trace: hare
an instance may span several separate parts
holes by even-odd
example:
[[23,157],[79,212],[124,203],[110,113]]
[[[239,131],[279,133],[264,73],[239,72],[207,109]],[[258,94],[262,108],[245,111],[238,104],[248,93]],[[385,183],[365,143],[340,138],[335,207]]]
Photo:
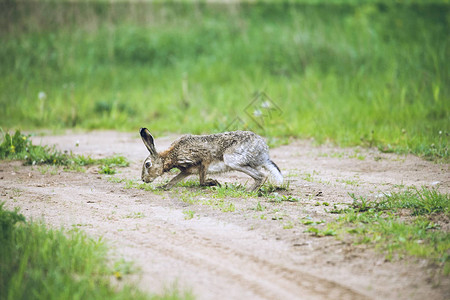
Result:
[[185,135],[173,142],[169,149],[158,153],[154,144],[154,139],[147,128],[140,128],[141,137],[150,154],[145,160],[142,169],[142,180],[147,183],[174,168],[182,171],[161,188],[169,189],[186,177],[192,174],[199,174],[200,185],[205,186],[221,185],[215,180],[206,178],[208,173],[220,173],[234,170],[242,172],[253,178],[255,182],[248,190],[252,191],[256,190],[265,182],[267,176],[259,170],[263,167],[272,175],[277,184],[283,183],[283,177],[277,165],[269,157],[268,147],[263,138],[250,131],[238,131],[207,135]]

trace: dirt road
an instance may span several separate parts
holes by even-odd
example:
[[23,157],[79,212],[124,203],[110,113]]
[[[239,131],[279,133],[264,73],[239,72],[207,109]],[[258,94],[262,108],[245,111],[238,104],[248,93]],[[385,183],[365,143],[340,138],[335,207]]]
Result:
[[[215,195],[194,187],[179,187],[173,191],[154,192],[125,187],[125,183],[108,180],[110,176],[97,174],[97,167],[89,168],[86,173],[67,172],[49,167],[22,166],[20,162],[0,162],[0,196],[8,208],[19,207],[24,215],[43,220],[54,227],[79,228],[96,237],[103,236],[112,248],[113,255],[134,261],[141,271],[137,281],[142,289],[157,293],[175,284],[182,290],[190,290],[199,299],[450,299],[450,278],[436,276],[435,268],[424,260],[406,259],[387,262],[384,255],[363,245],[354,245],[347,239],[339,240],[334,237],[314,237],[305,231],[308,227],[302,220],[331,222],[336,216],[326,212],[333,204],[351,203],[349,192],[373,199],[385,193],[411,186],[433,186],[446,193],[450,190],[449,166],[425,161],[416,157],[380,153],[374,150],[353,148],[344,149],[327,146],[314,146],[310,141],[294,141],[289,145],[271,149],[271,158],[278,164],[289,183],[288,195],[302,199],[298,202],[272,202],[263,197],[226,200],[234,207],[234,211],[225,212],[207,201],[182,201],[182,197],[207,200]],[[57,145],[59,149],[96,157],[104,157],[120,153],[130,160],[130,167],[121,169],[113,178],[139,181],[141,164],[147,153],[137,133],[91,132],[32,138],[35,144]],[[237,172],[214,177],[222,182],[247,184],[248,177]],[[166,149],[176,136],[156,138],[157,149]]]

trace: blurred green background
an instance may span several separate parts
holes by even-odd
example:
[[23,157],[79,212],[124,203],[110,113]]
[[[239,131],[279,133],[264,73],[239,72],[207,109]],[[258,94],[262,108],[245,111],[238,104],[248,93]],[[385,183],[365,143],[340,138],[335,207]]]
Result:
[[[141,127],[147,127],[156,135],[167,133],[213,133],[235,127],[243,129],[249,128],[279,143],[290,137],[313,138],[319,142],[330,141],[342,146],[354,145],[375,146],[384,151],[410,152],[434,159],[448,159],[448,135],[450,127],[449,36],[450,8],[449,1],[327,1],[323,0],[246,2],[237,3],[175,2],[128,2],[90,1],[70,2],[54,1],[28,2],[10,1],[0,2],[0,126],[5,130],[68,129],[112,129],[137,131]],[[267,103],[278,106],[276,113],[266,115]],[[258,93],[263,93],[271,101],[259,100],[251,104]]]

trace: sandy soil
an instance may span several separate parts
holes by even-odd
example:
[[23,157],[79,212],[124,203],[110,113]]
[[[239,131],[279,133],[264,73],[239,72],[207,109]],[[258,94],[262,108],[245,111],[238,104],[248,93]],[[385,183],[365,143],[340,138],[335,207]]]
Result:
[[[23,215],[42,220],[55,227],[80,228],[95,237],[103,236],[112,248],[113,255],[134,261],[141,271],[137,282],[142,289],[158,293],[175,283],[181,290],[190,290],[199,299],[450,299],[450,279],[437,274],[435,266],[424,260],[410,258],[386,262],[384,255],[367,246],[353,244],[347,239],[339,240],[333,237],[315,237],[304,231],[309,227],[301,222],[306,219],[329,222],[337,216],[326,212],[332,205],[352,202],[349,192],[372,199],[409,186],[433,186],[446,193],[450,190],[449,166],[425,161],[416,157],[380,153],[376,150],[353,148],[343,149],[330,146],[314,146],[310,141],[294,141],[289,145],[271,149],[271,157],[279,166],[290,184],[287,194],[301,198],[299,202],[270,202],[267,198],[244,199],[229,199],[236,207],[235,212],[223,212],[211,205],[189,204],[180,200],[180,195],[189,191],[197,192],[202,189],[180,187],[176,190],[156,193],[135,189],[126,189],[124,183],[110,182],[107,175],[99,175],[96,167],[89,168],[86,173],[66,172],[48,167],[24,166],[19,162],[0,162],[0,194],[7,207],[20,207]],[[35,144],[56,145],[60,149],[95,157],[103,157],[119,154],[126,156],[131,162],[130,167],[121,169],[114,177],[139,181],[142,161],[148,153],[137,134],[110,132],[91,132],[39,137],[33,138]],[[249,178],[238,172],[214,177],[223,182],[246,184]],[[161,150],[169,146],[176,136],[156,138],[157,148]],[[186,211],[194,212],[193,219],[186,219]],[[255,211],[258,201],[263,206],[263,211]]]

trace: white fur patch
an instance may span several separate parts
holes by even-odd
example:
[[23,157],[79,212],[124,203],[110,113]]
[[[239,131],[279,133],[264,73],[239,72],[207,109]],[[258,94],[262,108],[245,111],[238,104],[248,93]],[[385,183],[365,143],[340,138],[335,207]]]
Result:
[[230,170],[230,168],[226,166],[224,162],[214,162],[216,163],[211,163],[208,168],[207,173],[220,173],[225,172]]
[[267,163],[267,164],[263,166],[270,172],[271,177],[275,182],[275,183],[279,185],[283,183],[283,177],[280,171],[271,163]]

